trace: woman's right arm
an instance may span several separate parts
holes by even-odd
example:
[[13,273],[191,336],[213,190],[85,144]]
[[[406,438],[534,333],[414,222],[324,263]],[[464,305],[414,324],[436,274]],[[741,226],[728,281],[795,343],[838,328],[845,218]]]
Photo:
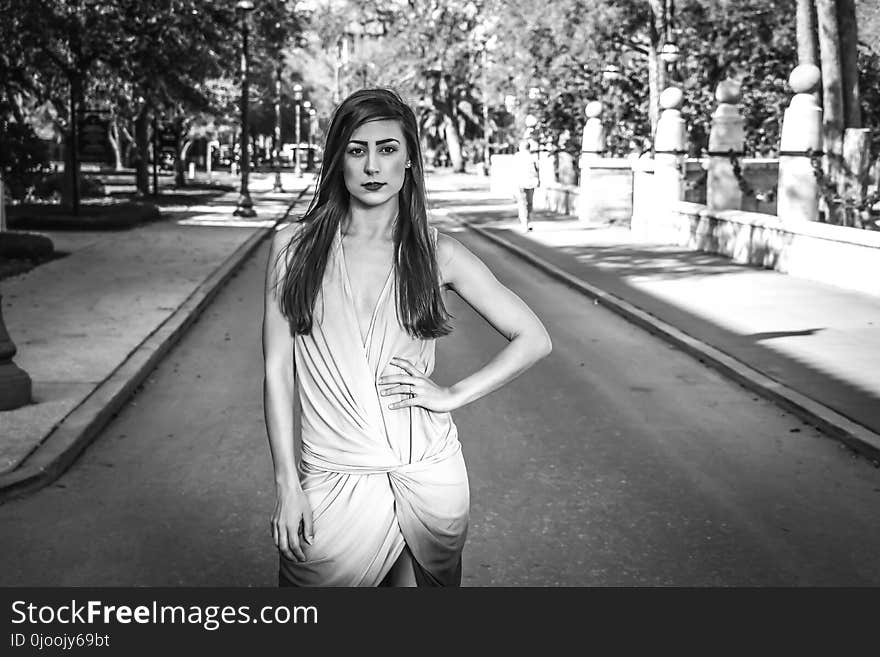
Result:
[[271,520],[273,540],[278,548],[288,559],[304,561],[305,557],[300,541],[301,535],[309,544],[313,537],[312,512],[299,481],[294,455],[294,407],[295,379],[293,349],[293,339],[288,322],[280,310],[279,297],[287,259],[279,257],[297,229],[295,224],[274,232],[266,274],[262,335],[264,363],[264,413],[274,470],[276,489],[276,501]]

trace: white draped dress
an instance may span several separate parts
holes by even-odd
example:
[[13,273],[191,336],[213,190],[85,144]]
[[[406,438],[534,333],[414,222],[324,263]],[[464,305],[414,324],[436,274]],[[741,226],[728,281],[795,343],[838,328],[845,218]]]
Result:
[[457,431],[450,414],[433,412],[417,407],[390,410],[387,406],[404,395],[381,396],[377,380],[381,375],[402,372],[388,362],[395,356],[406,358],[429,376],[434,368],[435,340],[413,339],[397,320],[393,270],[389,273],[375,306],[364,341],[361,335],[338,229],[315,306],[312,334],[295,336],[294,355],[302,412],[302,452],[298,468],[302,486],[313,511],[314,537],[311,545],[304,544],[305,562],[280,559],[280,579],[296,586],[378,586],[407,545],[414,558],[419,585],[460,586],[462,551],[468,526],[469,486]]

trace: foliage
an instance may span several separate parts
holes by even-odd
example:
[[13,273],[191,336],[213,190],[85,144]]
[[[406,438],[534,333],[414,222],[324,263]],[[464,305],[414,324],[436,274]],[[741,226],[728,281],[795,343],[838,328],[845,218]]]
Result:
[[11,197],[18,200],[23,199],[28,189],[32,187],[47,165],[47,153],[46,144],[36,136],[32,127],[26,123],[20,123],[9,116],[9,112],[0,101],[0,173]]
[[741,82],[741,110],[745,119],[746,151],[752,153],[764,153],[777,147],[781,126],[782,115],[792,95],[786,80],[797,63],[797,44],[793,17],[795,9],[793,0],[769,3],[764,0],[688,0],[679,7],[676,15],[680,47],[685,55],[679,65],[679,79],[684,91],[687,105],[684,112],[690,126],[692,146],[699,148],[706,146],[711,115],[716,105],[714,94],[717,84],[726,78]]
[[[292,138],[292,85],[300,82],[319,113],[328,114],[336,97],[362,86],[393,86],[418,109],[426,144],[446,146],[459,167],[468,151],[478,152],[485,137],[484,110],[495,141],[514,143],[525,131],[526,114],[539,118],[535,137],[558,146],[568,136],[567,148],[577,150],[589,100],[604,100],[610,151],[621,155],[650,138],[648,75],[650,45],[656,34],[652,0],[555,0],[551,4],[524,0],[320,0],[308,12],[292,0],[259,0],[246,18],[250,34],[251,127],[260,135],[274,132],[277,77],[280,67],[283,139]],[[3,153],[16,152],[17,171],[40,169],[36,107],[61,131],[67,129],[71,94],[84,105],[111,109],[120,134],[139,142],[145,156],[149,115],[161,114],[190,135],[213,135],[237,126],[240,109],[240,69],[243,16],[232,1],[174,0],[0,0],[0,141]],[[786,81],[796,62],[794,0],[677,0],[672,33],[683,55],[669,76],[683,88],[693,150],[705,147],[717,84],[727,77],[740,82],[748,151],[765,153],[777,147],[782,113],[792,95]],[[859,2],[861,94],[865,124],[874,129],[874,154],[880,149],[880,49],[880,10],[876,3]],[[618,75],[608,77],[609,65],[617,66]]]
[[859,46],[859,80],[863,125],[871,129],[871,155],[872,159],[880,158],[880,52],[865,46]]
[[[498,41],[486,70],[494,99],[512,96],[516,98],[516,131],[509,138],[514,140],[525,131],[525,116],[531,113],[539,119],[537,135],[543,141],[558,143],[559,136],[565,133],[575,136],[568,145],[579,150],[580,136],[585,121],[584,108],[590,100],[606,99],[606,119],[610,127],[611,145],[627,144],[634,135],[647,132],[647,92],[646,27],[650,12],[646,2],[626,0],[598,3],[587,0],[560,0],[546,6],[519,0],[496,0],[491,7],[498,21],[493,31]],[[620,78],[612,85],[608,85],[602,74],[606,66],[613,63],[620,68]]]
[[[649,32],[652,16],[647,1],[614,0],[598,3],[581,0],[561,0],[548,7],[510,0],[500,0],[496,5],[502,20],[498,33],[504,35],[495,78],[498,92],[514,93],[521,100],[520,123],[526,111],[536,115],[547,138],[553,142],[563,130],[579,136],[584,122],[583,109],[589,100],[606,100],[604,118],[609,127],[609,148],[620,155],[626,152],[632,142],[649,138],[647,79]],[[797,62],[792,0],[771,3],[764,0],[686,0],[676,3],[674,36],[684,57],[671,72],[671,83],[682,86],[686,100],[684,113],[691,127],[691,141],[696,150],[706,145],[709,121],[715,105],[714,90],[726,76],[742,81],[742,107],[746,122],[747,148],[752,151],[764,150],[777,144],[780,116],[790,96],[785,80]],[[601,74],[613,64],[620,74],[611,80]],[[527,100],[530,86],[541,90],[532,101]]]

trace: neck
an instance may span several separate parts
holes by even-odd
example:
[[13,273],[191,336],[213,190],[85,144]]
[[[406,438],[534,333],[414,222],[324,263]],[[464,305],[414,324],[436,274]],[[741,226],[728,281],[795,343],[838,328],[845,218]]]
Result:
[[347,220],[343,222],[342,230],[345,235],[354,236],[367,240],[391,240],[393,225],[398,214],[399,204],[397,194],[385,203],[379,206],[368,206],[358,203],[355,199],[351,199],[350,207]]

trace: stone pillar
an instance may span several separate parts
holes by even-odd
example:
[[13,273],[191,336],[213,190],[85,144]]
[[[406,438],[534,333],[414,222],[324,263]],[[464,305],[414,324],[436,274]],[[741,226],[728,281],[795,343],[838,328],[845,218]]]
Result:
[[777,204],[777,216],[782,221],[816,221],[818,217],[819,187],[807,150],[819,151],[822,147],[822,133],[823,110],[818,104],[813,93],[818,88],[821,77],[820,69],[811,63],[795,67],[790,76],[789,83],[795,93],[789,106],[784,113],[780,144]]
[[656,131],[654,149],[655,154],[654,195],[658,210],[665,213],[676,203],[684,199],[684,161],[686,156],[687,132],[685,120],[682,118],[680,109],[683,103],[683,92],[675,87],[669,87],[662,92],[659,99],[661,112]]
[[538,155],[538,161],[540,184],[543,187],[556,183],[555,157],[550,144],[542,144],[541,148]]
[[603,106],[600,101],[592,101],[586,105],[585,111],[587,120],[583,130],[581,152],[579,161],[580,177],[578,198],[575,211],[578,218],[585,221],[595,221],[601,219],[597,215],[597,200],[600,194],[596,186],[599,182],[593,174],[591,167],[599,163],[602,159],[605,148],[606,132],[601,117]]
[[711,210],[740,210],[742,206],[742,191],[730,158],[731,154],[739,158],[743,158],[745,141],[744,120],[739,108],[740,87],[731,80],[723,80],[717,87],[715,95],[718,105],[712,116],[708,149],[709,155],[706,196],[707,207]]
[[585,111],[587,118],[583,131],[580,163],[581,172],[588,168],[590,163],[602,158],[605,149],[606,131],[601,119],[601,115],[604,109],[602,103],[598,101],[593,101],[587,104]]
[[560,135],[558,143],[557,162],[557,182],[566,185],[575,185],[577,182],[577,173],[573,155],[567,150],[571,141],[571,135],[568,130],[564,130]]
[[630,225],[632,237],[654,241],[676,241],[674,226],[670,228],[670,216],[673,205],[684,198],[684,162],[686,154],[686,125],[680,111],[683,100],[683,93],[679,88],[671,87],[663,91],[659,100],[661,111],[655,134],[653,159],[645,155],[631,162],[633,177],[633,212]]

